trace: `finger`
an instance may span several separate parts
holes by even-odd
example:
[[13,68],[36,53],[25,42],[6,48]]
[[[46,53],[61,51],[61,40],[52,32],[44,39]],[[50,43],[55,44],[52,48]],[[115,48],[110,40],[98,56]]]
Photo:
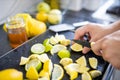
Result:
[[83,54],[85,54],[90,51],[90,48],[86,47],[84,47],[82,51]]

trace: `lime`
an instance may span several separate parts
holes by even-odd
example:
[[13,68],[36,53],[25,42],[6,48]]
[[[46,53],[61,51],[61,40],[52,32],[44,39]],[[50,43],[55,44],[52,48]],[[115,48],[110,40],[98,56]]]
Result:
[[96,69],[98,64],[98,60],[94,57],[90,58],[89,57],[89,62],[90,66],[94,69]]
[[30,66],[30,67],[26,73],[26,77],[31,80],[37,80],[39,76],[37,71],[34,66]]
[[42,68],[42,64],[40,60],[38,59],[34,59],[30,60],[27,64],[26,62],[25,69],[27,72],[28,70],[31,66],[35,67],[35,68],[37,71],[41,69]]
[[23,80],[23,73],[22,72],[15,69],[9,68],[10,69],[5,69],[0,71],[0,80]]
[[59,44],[57,44],[54,46],[53,47],[50,51],[50,52],[52,55],[60,51],[60,50],[67,49],[67,47],[63,45]]
[[75,43],[71,46],[71,49],[76,52],[82,51],[82,45]]
[[69,58],[71,55],[69,51],[65,49],[62,49],[64,50],[60,50],[58,53],[58,56],[61,58]]
[[56,64],[54,64],[54,66],[52,74],[52,80],[62,80],[64,74],[64,70],[63,69],[60,65]]
[[82,56],[75,61],[81,66],[87,66],[87,64],[85,56]]
[[44,45],[39,43],[34,44],[31,48],[31,52],[35,54],[40,54],[44,53],[45,49]]
[[84,72],[82,75],[82,80],[92,80],[92,78],[88,72]]
[[90,73],[90,74],[92,78],[95,78],[101,75],[103,73],[101,71],[97,70],[93,70],[88,72]]
[[63,58],[60,60],[60,64],[64,66],[68,65],[74,62],[73,61],[71,58]]
[[44,40],[43,43],[44,47],[46,44],[49,44],[50,40],[49,38],[48,38]]
[[45,47],[45,52],[49,52],[52,48],[53,46],[50,44],[46,44]]

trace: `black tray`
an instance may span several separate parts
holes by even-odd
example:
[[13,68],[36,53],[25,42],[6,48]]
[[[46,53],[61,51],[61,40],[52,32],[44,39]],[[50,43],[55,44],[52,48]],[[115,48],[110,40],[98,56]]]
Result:
[[[24,79],[25,77],[25,72],[26,74],[24,67],[25,66],[21,66],[19,65],[21,56],[23,56],[27,57],[31,54],[30,52],[30,48],[33,44],[38,43],[42,43],[44,39],[51,37],[53,35],[54,37],[55,33],[53,32],[48,30],[48,31],[41,35],[39,35],[29,40],[17,48],[10,51],[6,53],[2,56],[0,58],[0,70],[6,69],[9,68],[14,68],[23,72],[24,74]],[[108,66],[108,63],[103,60],[102,57],[97,57],[99,56],[94,55],[92,51],[91,50],[88,54],[84,55],[86,58],[88,62],[88,58],[91,57],[96,57],[98,60],[98,65],[97,69],[101,71],[102,71],[102,75],[92,80],[100,80],[102,79],[105,72]],[[73,60],[74,61],[78,58],[83,55],[82,52],[75,52],[71,51],[71,57]],[[67,32],[62,32],[59,34],[63,34],[67,37],[65,38],[72,39],[73,39],[74,35],[74,33],[73,32],[65,31]],[[56,63],[59,64],[59,62],[60,58],[55,54],[56,55],[52,56],[50,54],[47,56],[49,56],[54,64]],[[69,76],[65,73],[65,74],[62,80],[69,80]],[[75,80],[80,80],[81,78],[81,74],[80,76]],[[88,66],[89,68],[89,65]]]

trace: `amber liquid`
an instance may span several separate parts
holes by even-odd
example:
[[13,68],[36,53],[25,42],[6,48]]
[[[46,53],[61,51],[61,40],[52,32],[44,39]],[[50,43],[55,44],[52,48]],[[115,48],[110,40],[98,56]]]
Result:
[[28,40],[26,32],[24,27],[20,27],[18,28],[13,28],[8,30],[8,36],[10,43],[11,47],[14,48],[18,47],[20,45],[24,42]]

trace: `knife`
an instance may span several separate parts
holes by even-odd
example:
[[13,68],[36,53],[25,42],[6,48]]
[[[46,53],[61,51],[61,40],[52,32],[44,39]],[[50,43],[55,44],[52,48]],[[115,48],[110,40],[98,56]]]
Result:
[[79,44],[83,46],[84,47],[92,48],[91,47],[91,45],[95,44],[95,42],[90,42],[81,40],[77,40],[73,39],[72,41],[74,41],[74,42]]

